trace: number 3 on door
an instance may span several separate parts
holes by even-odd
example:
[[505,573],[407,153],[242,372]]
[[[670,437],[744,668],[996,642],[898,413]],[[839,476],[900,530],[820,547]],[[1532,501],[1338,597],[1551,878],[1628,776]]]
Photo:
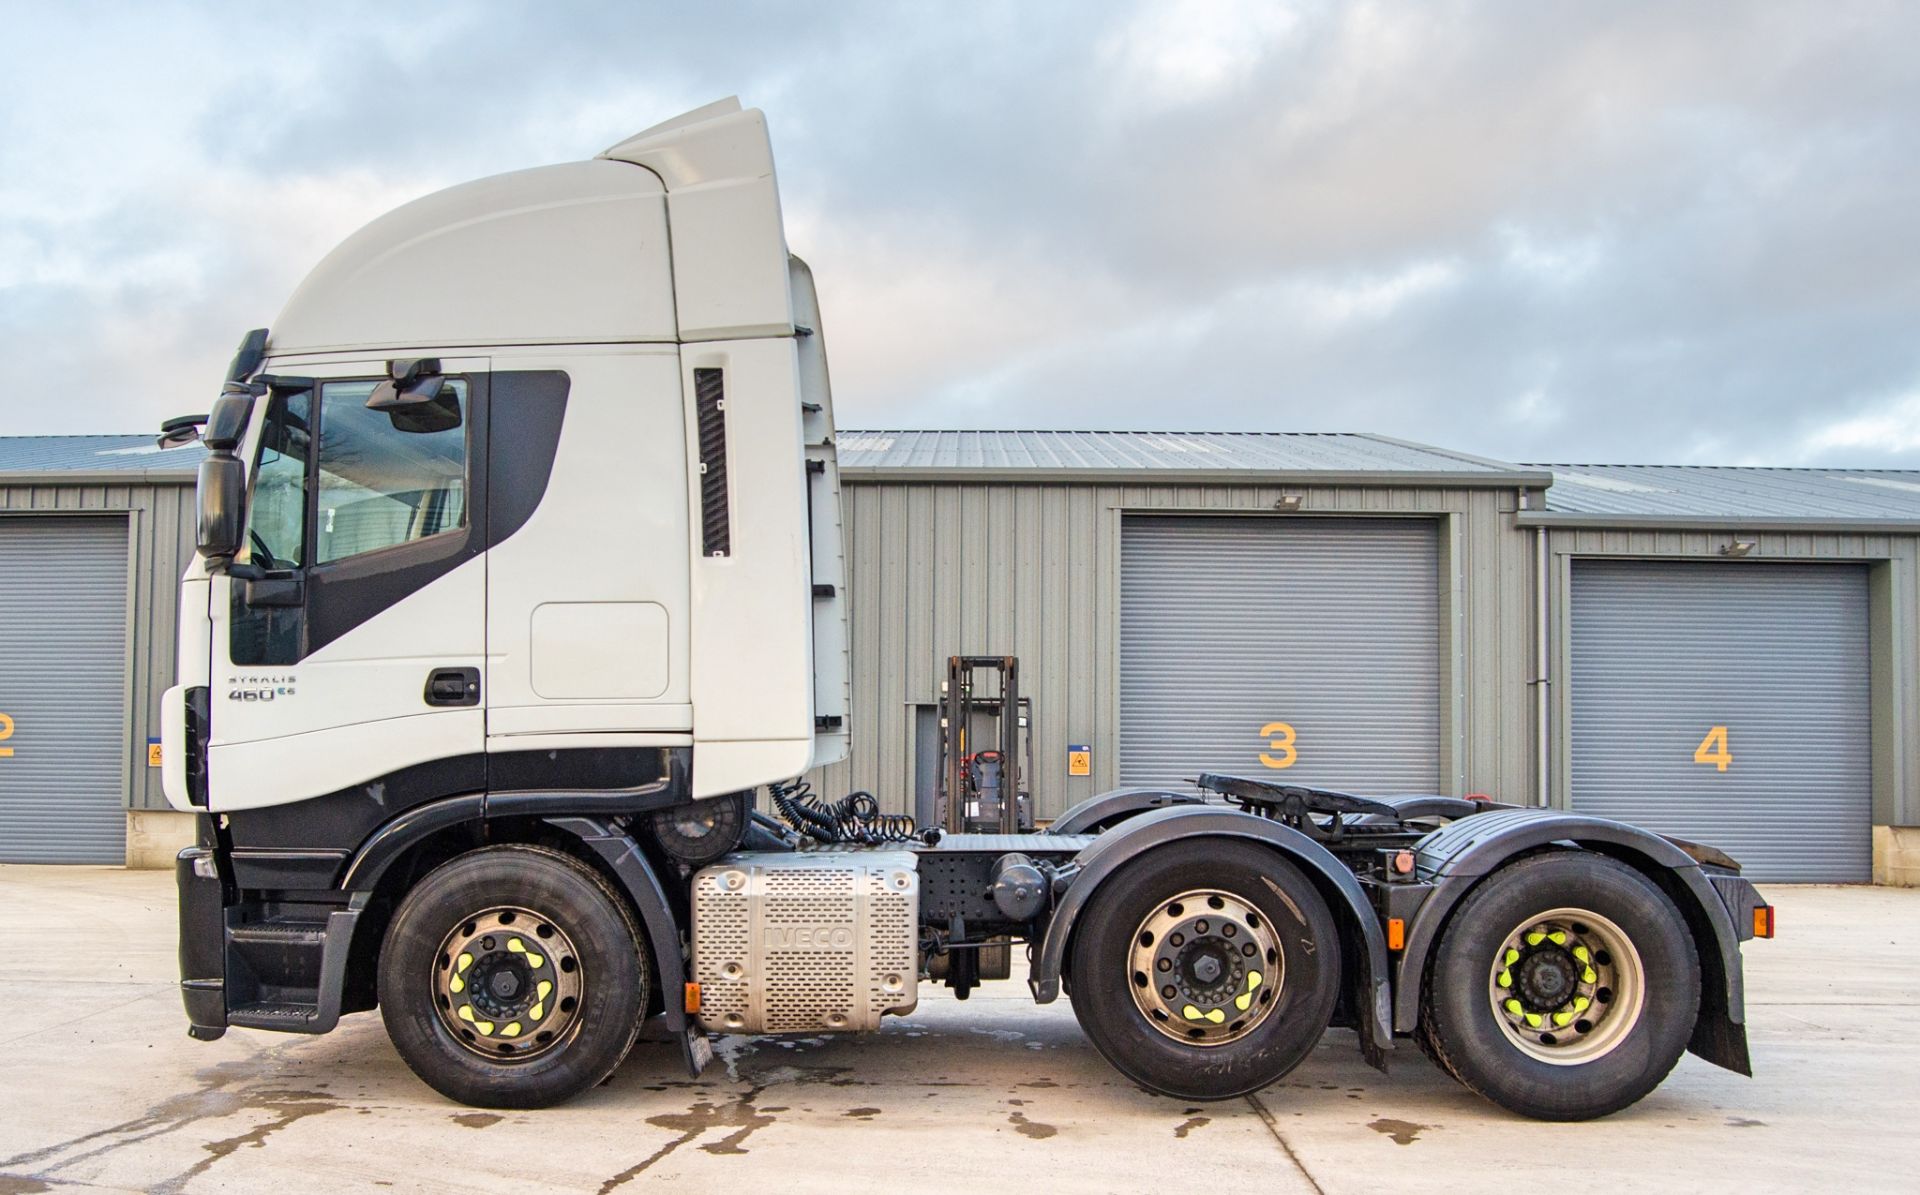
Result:
[[[0,713],[0,740],[5,740],[13,735],[15,728],[14,720],[8,715]],[[7,758],[15,754],[12,747],[0,747],[0,758]]]
[[1693,759],[1696,764],[1710,764],[1715,766],[1719,772],[1725,773],[1733,760],[1728,743],[1728,728],[1723,725],[1712,726],[1695,751]]
[[1269,752],[1262,752],[1259,756],[1260,763],[1269,768],[1282,769],[1290,767],[1297,761],[1296,737],[1294,727],[1284,722],[1273,722],[1262,727],[1260,731],[1261,736],[1268,739]]

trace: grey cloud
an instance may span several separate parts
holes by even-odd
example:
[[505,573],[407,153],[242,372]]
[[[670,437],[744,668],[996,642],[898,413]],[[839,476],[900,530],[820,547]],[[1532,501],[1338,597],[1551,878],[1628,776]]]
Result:
[[[0,431],[123,430],[200,401],[241,326],[267,320],[314,254],[388,203],[481,173],[585,155],[670,112],[735,91],[770,112],[795,241],[821,278],[843,422],[904,425],[1339,428],[1382,431],[1508,458],[1920,465],[1920,433],[1889,439],[1832,429],[1907,418],[1920,404],[1920,257],[1920,71],[1912,57],[1920,10],[1893,3],[1282,5],[1193,0],[1179,4],[709,6],[696,16],[659,5],[503,4],[443,9],[123,10],[113,23],[25,9],[14,20],[35,35],[0,53],[0,246],[55,236],[109,277],[129,258],[174,262],[172,283],[15,280],[0,256],[0,385],[8,396],[43,392],[89,361],[98,399],[49,407],[0,397]],[[139,178],[90,173],[84,212],[50,222],[78,134],[175,138],[179,172]],[[83,57],[133,99],[148,76],[168,85],[119,130],[111,109],[73,99],[100,127],[61,129],[58,105],[18,103]],[[210,199],[195,172],[220,189],[259,187],[273,214]],[[160,30],[181,51],[161,67],[141,55]]]

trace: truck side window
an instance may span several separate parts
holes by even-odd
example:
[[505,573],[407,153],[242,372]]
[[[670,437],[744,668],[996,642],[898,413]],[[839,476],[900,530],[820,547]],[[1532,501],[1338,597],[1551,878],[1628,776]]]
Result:
[[449,378],[436,399],[406,408],[371,410],[365,405],[376,384],[371,381],[329,383],[322,388],[316,512],[312,560],[319,565],[457,530],[465,525],[467,513],[467,383]]
[[[311,451],[312,392],[277,392],[271,397],[254,462],[246,541],[240,559],[269,572],[298,569],[306,559],[304,544],[307,517],[308,467]],[[229,655],[234,665],[261,666],[293,663],[299,657],[303,612],[297,607],[253,607],[245,601],[245,587],[236,581],[232,591]]]
[[310,451],[310,428],[311,392],[275,393],[268,410],[255,464],[245,560],[268,570],[297,568],[302,564],[307,502],[307,468]]

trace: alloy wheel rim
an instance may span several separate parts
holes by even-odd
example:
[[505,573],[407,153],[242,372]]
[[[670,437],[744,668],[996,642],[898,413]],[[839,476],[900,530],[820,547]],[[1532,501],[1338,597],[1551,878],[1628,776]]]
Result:
[[466,1049],[496,1063],[523,1063],[562,1046],[577,1033],[585,974],[570,938],[555,922],[520,907],[496,906],[477,912],[452,926],[431,964],[435,1008],[443,1027]]
[[1250,903],[1227,891],[1204,889],[1185,892],[1156,906],[1142,921],[1133,936],[1128,955],[1128,985],[1139,1012],[1158,1032],[1183,1044],[1210,1047],[1228,1044],[1250,1033],[1272,1013],[1284,980],[1284,951],[1270,922]]
[[1590,910],[1562,906],[1528,918],[1511,930],[1495,953],[1489,972],[1488,993],[1495,1021],[1508,1040],[1530,1058],[1555,1065],[1578,1065],[1595,1061],[1616,1049],[1638,1024],[1646,999],[1645,970],[1631,938],[1613,921]]

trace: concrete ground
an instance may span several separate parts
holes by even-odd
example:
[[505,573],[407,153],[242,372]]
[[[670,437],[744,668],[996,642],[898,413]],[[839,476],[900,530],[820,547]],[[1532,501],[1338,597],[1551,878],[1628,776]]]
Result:
[[643,1042],[609,1083],[564,1108],[534,1113],[488,1114],[450,1104],[413,1078],[387,1042],[377,1013],[350,1017],[334,1035],[308,1039],[237,1029],[215,1044],[189,1041],[175,986],[171,875],[103,869],[0,867],[0,899],[9,915],[0,937],[0,1195],[71,1187],[161,1191],[561,1190],[606,1192],[669,1181],[688,1191],[960,1190],[990,1184],[1028,1190],[1421,1191],[1920,1190],[1910,1137],[1920,1086],[1920,890],[1774,887],[1783,937],[1747,946],[1754,1080],[1685,1057],[1662,1089],[1634,1108],[1596,1124],[1558,1125],[1521,1121],[1463,1091],[1407,1046],[1385,1077],[1362,1064],[1351,1033],[1336,1030],[1292,1077],[1254,1098],[1201,1106],[1146,1095],[1112,1073],[1082,1037],[1067,1006],[1033,1007],[1018,983],[991,984],[964,1005],[928,986],[918,1013],[871,1038],[731,1041],[703,1079],[686,1081],[669,1044]]

